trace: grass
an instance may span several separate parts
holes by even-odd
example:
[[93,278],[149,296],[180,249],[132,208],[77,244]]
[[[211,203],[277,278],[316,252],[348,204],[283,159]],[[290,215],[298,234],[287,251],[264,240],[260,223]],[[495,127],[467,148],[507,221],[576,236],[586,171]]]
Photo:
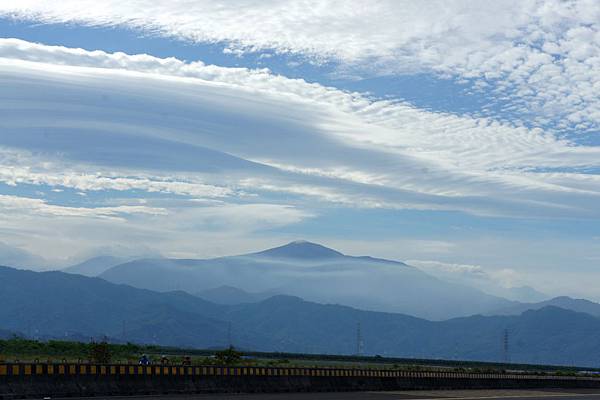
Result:
[[[16,361],[25,362],[32,362],[37,361],[44,362],[48,361],[53,362],[60,362],[64,361],[69,362],[88,361],[93,347],[93,343],[87,343],[51,340],[45,342],[15,337],[7,340],[0,340],[0,362],[12,362]],[[121,345],[117,344],[108,344],[109,350],[114,360],[130,361],[138,358],[141,351],[148,349],[148,351],[150,346],[139,346],[132,344]]]
[[[573,368],[544,366],[513,365],[459,361],[395,359],[391,358],[301,354],[245,352],[245,356],[235,362],[236,365],[275,367],[319,367],[395,369],[413,371],[451,371],[498,372],[507,369],[528,371],[541,373],[548,372],[565,374],[574,374],[578,370]],[[0,362],[85,362],[92,361],[92,351],[97,344],[57,340],[41,341],[14,337],[6,340],[0,340]],[[137,364],[141,355],[145,354],[154,362],[159,362],[162,355],[167,356],[171,364],[181,364],[186,356],[190,358],[192,365],[206,365],[223,364],[222,360],[214,356],[219,352],[212,350],[186,349],[163,347],[153,345],[121,344],[108,343],[104,345],[112,363],[130,363]]]
[[[97,344],[55,340],[43,341],[32,340],[16,337],[6,340],[0,340],[0,362],[65,362],[69,363],[80,362],[91,362],[93,350]],[[146,354],[152,361],[159,362],[162,356],[167,356],[170,364],[182,364],[187,354],[183,349],[173,349],[150,345],[122,344],[110,344],[105,344],[112,363],[137,363],[142,354]],[[304,365],[300,363],[292,363],[288,360],[253,358],[242,358],[235,365],[262,366],[289,366]],[[216,351],[202,351],[203,354],[189,355],[193,365],[209,365],[222,363],[219,359],[214,357]]]

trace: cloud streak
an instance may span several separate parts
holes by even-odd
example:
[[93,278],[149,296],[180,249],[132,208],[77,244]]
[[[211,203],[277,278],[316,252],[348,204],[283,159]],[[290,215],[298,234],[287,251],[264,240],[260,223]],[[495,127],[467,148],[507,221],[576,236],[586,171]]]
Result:
[[25,215],[40,216],[71,217],[116,218],[121,215],[132,214],[167,215],[166,210],[159,208],[134,205],[125,205],[113,207],[96,207],[92,208],[80,207],[71,207],[49,204],[45,201],[41,199],[4,195],[0,195],[0,209],[5,215],[14,214],[21,216]]
[[199,198],[222,198],[233,194],[232,190],[226,187],[220,187],[197,182],[160,179],[154,176],[127,176],[114,172],[110,175],[97,172],[93,174],[84,171],[68,170],[62,163],[49,161],[39,162],[32,155],[25,152],[18,152],[7,149],[0,149],[0,181],[11,186],[17,186],[23,184],[53,186],[57,191],[61,188],[68,188],[84,192],[91,191],[124,191],[139,190],[151,193],[163,193],[174,194]]
[[[581,168],[600,168],[600,149],[578,145],[539,129],[528,129],[494,121],[421,110],[404,103],[371,100],[360,95],[270,74],[263,70],[231,69],[141,55],[134,56],[39,45],[12,39],[0,39],[0,78],[3,82],[3,130],[16,134],[3,136],[2,145],[11,151],[35,153],[47,170],[58,157],[67,173],[47,172],[30,161],[5,170],[0,177],[5,183],[43,183],[85,190],[120,190],[137,189],[213,198],[281,192],[367,207],[459,210],[484,215],[596,215],[599,188],[595,180],[577,172]],[[561,169],[574,176],[575,180],[559,179],[547,169]]]
[[498,98],[504,98],[503,112],[511,112],[512,117],[541,126],[595,132],[600,126],[600,103],[596,95],[599,83],[600,56],[600,6],[594,0],[532,0],[488,1],[442,0],[429,2],[425,5],[411,1],[383,0],[371,2],[367,8],[362,2],[344,1],[199,1],[191,3],[183,0],[164,3],[145,0],[103,2],[66,0],[62,2],[23,0],[17,3],[11,2],[0,3],[0,15],[48,23],[75,23],[94,26],[122,26],[193,42],[222,44],[232,53],[272,51],[303,56],[314,62],[333,62],[352,74],[386,74],[431,73],[439,77],[471,82],[476,90],[482,90],[492,103]]

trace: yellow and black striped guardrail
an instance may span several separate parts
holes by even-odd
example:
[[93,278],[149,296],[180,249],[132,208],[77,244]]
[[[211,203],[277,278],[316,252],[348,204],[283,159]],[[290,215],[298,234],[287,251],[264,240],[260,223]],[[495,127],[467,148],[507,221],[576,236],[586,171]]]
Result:
[[0,378],[14,376],[152,376],[187,377],[220,376],[306,377],[373,378],[440,379],[482,379],[579,380],[600,379],[587,376],[536,375],[531,374],[448,372],[424,372],[378,369],[285,367],[224,366],[193,366],[171,365],[145,365],[117,364],[103,365],[80,363],[2,363],[0,367]]

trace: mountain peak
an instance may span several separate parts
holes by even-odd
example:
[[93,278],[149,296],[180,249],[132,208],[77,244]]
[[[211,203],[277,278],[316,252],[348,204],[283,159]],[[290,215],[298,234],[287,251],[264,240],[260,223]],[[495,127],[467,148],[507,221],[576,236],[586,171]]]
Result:
[[287,244],[290,245],[298,245],[311,244],[315,244],[310,242],[309,241],[300,239],[301,240],[296,240],[289,243]]
[[303,240],[296,240],[285,245],[266,250],[254,254],[257,255],[278,258],[303,259],[307,260],[316,259],[322,259],[344,257],[344,255],[337,251],[326,247],[319,244]]

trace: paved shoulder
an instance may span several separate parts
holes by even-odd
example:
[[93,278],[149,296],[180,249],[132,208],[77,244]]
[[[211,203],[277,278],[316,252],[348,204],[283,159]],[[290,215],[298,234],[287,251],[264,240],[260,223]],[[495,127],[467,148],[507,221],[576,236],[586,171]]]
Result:
[[496,399],[519,400],[600,400],[600,390],[591,390],[579,389],[567,390],[557,389],[555,390],[459,390],[435,391],[405,391],[383,392],[347,392],[325,393],[288,393],[266,394],[218,394],[196,395],[174,395],[135,397],[96,397],[95,400],[115,400],[119,399],[136,400],[259,400],[487,400]]

